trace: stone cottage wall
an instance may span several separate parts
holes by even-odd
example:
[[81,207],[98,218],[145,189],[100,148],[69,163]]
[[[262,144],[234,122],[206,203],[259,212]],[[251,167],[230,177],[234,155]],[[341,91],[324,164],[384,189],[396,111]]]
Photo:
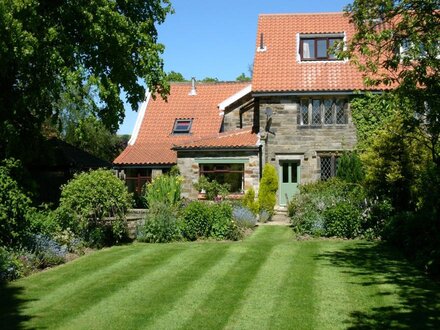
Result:
[[253,106],[244,109],[240,108],[236,108],[225,112],[224,115],[223,127],[225,132],[228,131],[235,130],[241,128],[251,128],[253,125]]
[[[312,127],[300,126],[297,122],[300,100],[296,97],[269,97],[265,98],[260,98],[259,114],[260,122],[260,131],[262,135],[263,155],[263,163],[269,162],[278,168],[279,159],[288,159],[290,155],[292,158],[301,160],[301,183],[305,183],[315,181],[320,178],[319,155],[330,152],[340,152],[353,149],[356,143],[356,130],[351,118],[350,110],[348,108],[348,124],[337,126],[330,126]],[[265,131],[267,121],[266,108],[272,109],[272,122],[269,129],[271,133]]]
[[245,190],[252,187],[256,190],[258,190],[259,177],[260,173],[259,158],[257,150],[253,151],[233,152],[228,151],[208,152],[178,152],[178,159],[177,163],[179,167],[181,174],[184,178],[182,189],[182,197],[192,199],[197,199],[198,195],[198,191],[194,188],[194,184],[199,180],[199,162],[196,162],[196,158],[198,159],[207,158],[211,159],[217,157],[222,160],[247,158],[247,162],[244,163],[244,186]]

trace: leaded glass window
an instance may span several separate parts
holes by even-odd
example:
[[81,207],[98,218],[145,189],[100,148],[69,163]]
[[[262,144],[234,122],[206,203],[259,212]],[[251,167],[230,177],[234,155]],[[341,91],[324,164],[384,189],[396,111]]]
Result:
[[324,123],[327,124],[333,124],[334,122],[333,104],[333,100],[329,99],[325,99],[323,103],[324,109]]
[[299,121],[301,125],[307,125],[309,124],[308,111],[308,100],[302,100],[301,104],[300,117],[300,121]]
[[298,115],[298,125],[305,126],[311,125],[315,126],[326,125],[344,125],[348,123],[348,102],[344,99],[322,98],[324,99],[302,99],[300,103],[300,109]]
[[321,101],[319,100],[313,100],[312,103],[312,124],[317,125],[321,124]]
[[338,161],[339,157],[337,155],[333,154],[331,155],[321,155],[320,158],[320,164],[321,180],[323,181],[327,180],[332,177],[336,176],[338,164]]

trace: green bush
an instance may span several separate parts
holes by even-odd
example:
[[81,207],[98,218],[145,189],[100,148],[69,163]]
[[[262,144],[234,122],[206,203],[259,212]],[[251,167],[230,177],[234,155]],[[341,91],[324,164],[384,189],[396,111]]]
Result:
[[181,197],[181,188],[183,179],[179,176],[167,175],[161,175],[156,177],[153,181],[146,186],[145,198],[148,206],[152,205],[156,203],[163,203],[170,206],[174,206],[180,201]]
[[239,228],[233,220],[232,215],[232,206],[227,203],[214,203],[195,201],[188,204],[188,206],[183,210],[181,227],[183,237],[189,240],[194,240],[202,238],[228,239],[233,240],[238,240],[241,236]]
[[[100,169],[75,175],[75,177],[65,185],[62,188],[59,208],[57,210],[57,216],[62,229],[69,229],[90,244],[96,246],[110,245],[121,241],[126,238],[127,232],[126,233],[125,215],[127,210],[132,204],[132,198],[123,182],[116,177],[112,171]],[[111,221],[104,219],[107,217],[115,217],[117,220]]]
[[353,238],[358,237],[361,233],[361,214],[358,208],[354,205],[347,201],[345,201],[337,204],[326,209],[323,214],[324,218],[324,230],[325,236],[331,237],[336,236],[334,237]]
[[41,209],[32,208],[28,213],[28,216],[30,229],[32,233],[37,233],[42,234],[49,237],[55,237],[61,232],[61,228],[57,220],[57,216],[56,212],[50,209],[46,205]]
[[202,175],[200,177],[198,182],[194,184],[195,190],[196,188],[199,192],[204,191],[207,200],[215,200],[220,196],[223,200],[228,193],[229,193],[230,185],[225,183],[226,184],[221,184],[219,183],[215,180],[209,181],[209,179]]
[[246,192],[242,200],[242,205],[250,210],[254,213],[254,215],[258,214],[259,210],[259,207],[258,202],[255,198],[255,192],[253,188],[254,187],[250,187]]
[[357,153],[353,152],[346,152],[338,159],[337,177],[345,181],[353,183],[360,183],[363,179],[364,176],[361,161]]
[[391,243],[423,269],[432,275],[440,277],[440,230],[438,222],[439,216],[435,211],[431,211],[411,212],[405,212],[394,214],[386,223],[383,233],[383,237],[387,242]]
[[363,234],[364,238],[369,239],[383,238],[383,231],[385,226],[389,220],[393,216],[394,210],[389,200],[383,200],[373,199],[367,203],[366,209],[362,212],[362,226]]
[[137,228],[137,240],[142,242],[155,243],[165,243],[177,240],[181,238],[180,231],[176,217],[176,211],[168,205],[163,203],[156,203],[151,205],[146,216],[144,224]]
[[29,225],[28,214],[31,209],[31,200],[27,197],[18,184],[11,176],[9,169],[5,166],[0,166],[0,245],[12,247],[24,244],[28,238],[29,234]]
[[211,231],[209,236],[216,239],[221,240],[236,240],[240,239],[241,235],[239,229],[232,216],[232,205],[225,203],[219,203],[210,205],[212,221]]
[[13,251],[0,246],[0,283],[13,280],[19,278],[23,276],[24,270],[24,266],[17,253]]
[[265,164],[263,171],[262,180],[261,178],[258,196],[258,201],[259,209],[267,211],[271,215],[273,214],[274,208],[276,204],[276,194],[278,187],[278,176],[276,170],[274,166],[270,164]]
[[209,237],[209,234],[211,230],[211,210],[208,203],[205,203],[197,201],[194,201],[189,203],[183,211],[182,220],[182,233],[184,237],[189,240],[196,240],[196,239]]
[[366,228],[361,227],[361,214],[365,211],[366,207],[365,201],[366,197],[364,189],[360,185],[348,183],[335,178],[326,181],[322,181],[301,186],[299,195],[294,196],[288,206],[288,212],[291,219],[292,226],[298,233],[316,236],[334,236],[352,238],[361,235]]

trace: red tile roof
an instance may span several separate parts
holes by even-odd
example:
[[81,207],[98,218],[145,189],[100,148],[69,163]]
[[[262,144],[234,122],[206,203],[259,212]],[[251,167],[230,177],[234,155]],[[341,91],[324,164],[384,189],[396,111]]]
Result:
[[[149,100],[142,123],[141,123],[138,135],[133,145],[129,145],[115,160],[113,164],[120,165],[163,164],[176,164],[176,152],[170,149],[173,145],[189,140],[217,134],[220,130],[222,119],[218,105],[229,97],[245,88],[250,83],[223,82],[219,83],[196,83],[197,95],[190,96],[191,83],[172,83],[170,93],[166,102],[159,97]],[[191,135],[186,134],[172,135],[175,119],[185,119],[192,118]]]
[[251,129],[241,129],[227,132],[219,133],[212,136],[195,139],[190,140],[174,146],[175,149],[203,149],[232,148],[245,148],[252,147],[257,148],[259,139],[257,134],[253,133]]
[[140,143],[136,143],[130,147],[130,145],[114,160],[114,164],[121,165],[125,164],[128,165],[170,165],[176,163],[176,152],[170,149],[171,145],[168,143],[161,143],[152,144]]
[[343,13],[315,13],[313,14],[271,14],[259,16],[256,47],[260,47],[260,37],[262,32],[266,51],[256,51],[255,55],[252,85],[253,92],[320,91],[342,91],[363,90],[368,89],[364,86],[362,75],[355,66],[347,61],[298,61],[298,55],[299,49],[298,45],[299,39],[299,34],[339,34],[344,33],[348,41],[354,34],[354,27]]

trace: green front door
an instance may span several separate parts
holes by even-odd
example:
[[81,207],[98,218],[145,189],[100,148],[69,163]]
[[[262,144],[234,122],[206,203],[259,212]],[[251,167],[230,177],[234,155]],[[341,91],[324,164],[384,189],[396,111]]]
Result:
[[279,164],[279,204],[284,207],[292,197],[294,195],[299,192],[298,185],[300,181],[300,162],[292,160],[281,160]]

